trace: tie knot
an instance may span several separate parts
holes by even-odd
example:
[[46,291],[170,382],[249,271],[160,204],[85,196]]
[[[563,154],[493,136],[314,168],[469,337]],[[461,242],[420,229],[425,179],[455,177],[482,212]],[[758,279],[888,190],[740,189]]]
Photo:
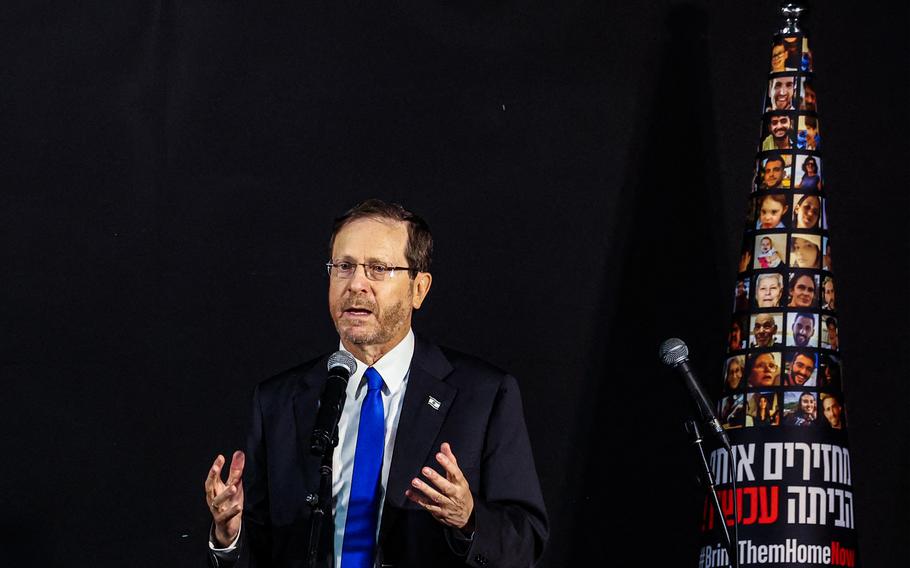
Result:
[[373,367],[369,367],[365,372],[365,376],[367,379],[368,391],[376,391],[382,388],[383,383],[383,379],[379,373]]

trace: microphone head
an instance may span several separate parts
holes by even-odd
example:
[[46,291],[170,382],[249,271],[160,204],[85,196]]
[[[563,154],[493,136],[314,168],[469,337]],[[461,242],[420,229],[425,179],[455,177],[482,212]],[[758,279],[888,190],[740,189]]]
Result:
[[330,371],[335,368],[340,367],[346,369],[349,376],[355,374],[357,367],[356,359],[349,353],[343,350],[338,350],[329,357],[327,365],[328,370]]
[[670,338],[661,343],[659,350],[659,355],[663,363],[668,366],[675,367],[681,363],[688,360],[689,351],[686,345],[681,339],[675,338]]

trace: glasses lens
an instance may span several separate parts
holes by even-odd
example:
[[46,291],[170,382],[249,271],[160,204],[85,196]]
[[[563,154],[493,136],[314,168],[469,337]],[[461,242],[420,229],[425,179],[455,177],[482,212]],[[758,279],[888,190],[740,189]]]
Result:
[[356,265],[352,263],[348,262],[338,262],[333,264],[332,269],[335,276],[341,278],[348,278],[352,276],[355,269],[356,269]]
[[367,266],[368,275],[370,279],[378,281],[385,280],[391,270],[386,265],[378,264],[372,264]]

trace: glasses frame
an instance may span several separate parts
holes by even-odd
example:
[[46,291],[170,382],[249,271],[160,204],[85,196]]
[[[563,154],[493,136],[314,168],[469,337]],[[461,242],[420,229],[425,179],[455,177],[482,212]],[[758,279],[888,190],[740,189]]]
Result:
[[[380,263],[358,263],[343,261],[343,263],[353,265],[354,269],[349,277],[337,275],[335,277],[343,280],[352,279],[358,266],[363,266],[365,275],[368,280],[380,282],[394,278],[395,271],[406,271],[410,277],[412,272],[415,276],[419,271],[410,267],[392,266],[386,266]],[[342,261],[336,262],[330,261],[325,264],[328,276],[332,277],[332,269],[337,267]],[[372,268],[381,266],[386,270],[385,275],[381,278],[376,278]]]

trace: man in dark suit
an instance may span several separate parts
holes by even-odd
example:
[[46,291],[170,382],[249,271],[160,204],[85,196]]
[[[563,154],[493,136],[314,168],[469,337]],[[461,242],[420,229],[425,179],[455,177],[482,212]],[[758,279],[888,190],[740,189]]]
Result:
[[[429,269],[433,241],[425,221],[401,207],[370,199],[336,220],[330,247],[329,308],[343,347],[359,362],[350,380],[338,429],[339,445],[333,458],[332,501],[322,527],[317,565],[347,568],[378,566],[531,566],[540,558],[547,533],[547,520],[524,420],[516,381],[511,376],[472,357],[446,350],[412,334],[411,317],[427,296],[432,280]],[[256,389],[247,453],[234,452],[226,482],[221,480],[225,457],[218,455],[206,480],[206,499],[213,516],[211,563],[220,566],[304,566],[310,537],[311,500],[318,494],[320,458],[309,453],[309,442],[326,376],[326,357],[288,371],[261,383]]]

